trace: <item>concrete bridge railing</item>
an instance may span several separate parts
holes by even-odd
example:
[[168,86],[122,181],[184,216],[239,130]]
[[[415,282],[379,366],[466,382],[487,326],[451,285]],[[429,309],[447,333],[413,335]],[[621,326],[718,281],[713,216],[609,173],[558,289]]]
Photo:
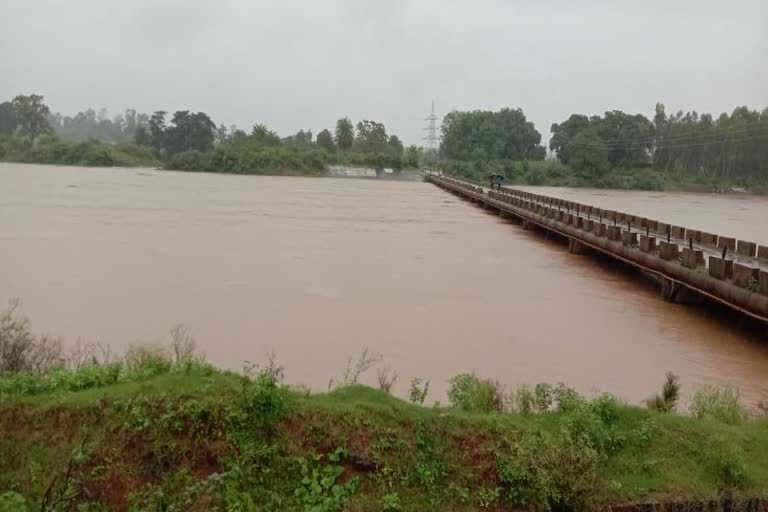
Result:
[[[662,290],[667,300],[682,300],[686,291],[693,290],[764,321],[768,322],[768,246],[759,246],[755,243],[670,224],[652,219],[505,187],[492,192],[481,186],[444,176],[430,176],[429,179],[439,186],[499,210],[500,216],[514,215],[529,223],[561,234],[569,238],[569,246],[573,252],[580,252],[587,246],[655,273],[662,277]],[[681,294],[680,286],[687,289]]]

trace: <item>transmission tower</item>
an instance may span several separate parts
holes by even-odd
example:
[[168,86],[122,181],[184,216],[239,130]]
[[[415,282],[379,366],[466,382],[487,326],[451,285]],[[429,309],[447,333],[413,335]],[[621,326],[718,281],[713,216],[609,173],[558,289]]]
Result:
[[434,101],[432,101],[431,112],[429,116],[424,119],[429,123],[425,129],[426,134],[424,140],[426,143],[426,148],[431,151],[437,151],[438,147],[439,139],[437,131],[437,122],[438,118],[435,112]]

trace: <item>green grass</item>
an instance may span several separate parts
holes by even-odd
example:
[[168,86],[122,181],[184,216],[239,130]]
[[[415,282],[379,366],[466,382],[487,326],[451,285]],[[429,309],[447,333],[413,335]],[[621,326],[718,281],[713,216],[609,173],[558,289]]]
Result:
[[54,494],[63,489],[64,475],[71,460],[74,468],[68,487],[76,497],[66,504],[98,510],[122,509],[131,504],[133,510],[438,510],[544,508],[558,503],[590,510],[628,501],[711,499],[727,493],[741,499],[768,495],[768,419],[751,419],[739,424],[660,413],[619,403],[607,396],[589,401],[564,388],[555,388],[555,405],[543,413],[478,412],[455,407],[422,407],[369,387],[354,385],[316,395],[279,385],[266,373],[253,379],[195,364],[151,376],[78,391],[55,388],[44,392],[5,394],[0,399],[0,495],[9,490],[25,498],[30,509],[49,510],[42,498],[55,477]]
[[5,396],[0,403],[23,405],[41,409],[62,408],[77,408],[90,407],[101,401],[115,401],[126,400],[136,396],[141,396],[150,400],[161,400],[168,397],[183,397],[191,400],[214,396],[220,397],[233,396],[237,390],[239,377],[233,374],[218,372],[204,372],[197,371],[189,373],[180,372],[162,374],[147,380],[127,381],[100,388],[93,388],[75,392],[61,390],[33,395],[13,395]]

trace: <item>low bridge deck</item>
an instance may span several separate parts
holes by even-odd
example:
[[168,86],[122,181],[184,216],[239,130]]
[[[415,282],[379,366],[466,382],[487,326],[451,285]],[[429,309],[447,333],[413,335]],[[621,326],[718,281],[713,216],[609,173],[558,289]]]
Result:
[[595,250],[657,276],[661,283],[662,296],[665,300],[675,302],[691,301],[704,296],[768,324],[768,247],[758,247],[753,243],[663,223],[658,221],[530,193],[507,187],[495,191],[453,178],[430,175],[429,180],[440,187],[499,212],[502,217],[518,217],[526,228],[543,229],[560,234],[569,240],[569,250],[575,254]]

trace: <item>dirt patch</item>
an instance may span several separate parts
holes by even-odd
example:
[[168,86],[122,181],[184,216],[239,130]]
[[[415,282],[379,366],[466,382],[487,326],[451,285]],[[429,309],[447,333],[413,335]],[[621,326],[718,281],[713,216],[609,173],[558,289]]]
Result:
[[131,492],[135,492],[146,487],[152,480],[133,472],[127,467],[120,464],[107,464],[104,472],[98,480],[84,483],[83,490],[85,495],[102,503],[107,510],[113,510],[119,512],[127,512],[129,507],[128,497]]
[[488,487],[496,487],[498,484],[498,477],[496,467],[496,440],[491,434],[485,433],[477,433],[456,437],[454,441],[459,452],[465,468],[473,468],[472,472],[476,474],[481,482],[485,482]]

